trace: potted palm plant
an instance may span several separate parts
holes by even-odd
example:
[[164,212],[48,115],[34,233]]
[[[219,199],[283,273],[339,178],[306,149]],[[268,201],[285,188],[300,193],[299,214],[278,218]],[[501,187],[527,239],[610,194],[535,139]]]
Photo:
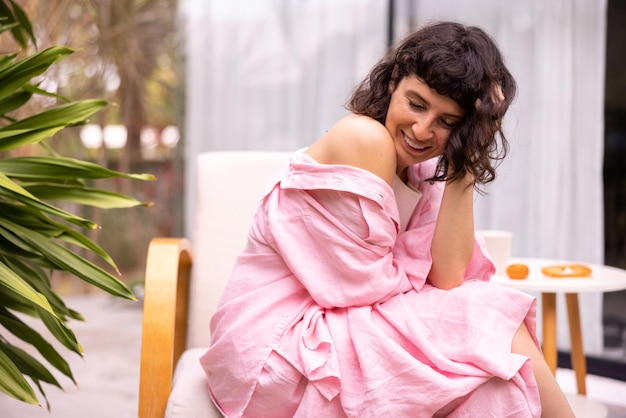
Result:
[[[44,384],[60,386],[52,371],[56,370],[74,381],[67,362],[48,340],[24,321],[26,315],[41,321],[49,331],[49,335],[71,351],[81,355],[82,349],[69,325],[70,319],[81,320],[81,314],[67,307],[51,285],[51,274],[55,271],[67,272],[115,296],[134,300],[133,292],[118,278],[116,265],[106,251],[89,238],[84,232],[99,227],[95,223],[58,206],[69,201],[76,207],[125,208],[144,204],[131,197],[88,186],[93,179],[120,178],[151,180],[153,176],[146,174],[127,174],[111,170],[93,163],[57,155],[45,142],[65,128],[82,124],[107,104],[102,100],[72,101],[44,90],[36,81],[53,65],[74,51],[62,46],[54,46],[24,57],[17,53],[0,54],[0,174],[0,392],[24,402],[36,404],[40,402],[34,388],[45,398]],[[0,0],[0,34],[5,37],[10,34],[23,49],[35,41],[30,21],[24,11],[12,0]],[[36,95],[55,97],[60,104],[20,118],[14,117]],[[31,346],[45,359],[41,361],[11,342],[19,340]],[[19,148],[38,149],[34,156],[12,156]],[[89,260],[86,254],[104,261],[99,264]]]

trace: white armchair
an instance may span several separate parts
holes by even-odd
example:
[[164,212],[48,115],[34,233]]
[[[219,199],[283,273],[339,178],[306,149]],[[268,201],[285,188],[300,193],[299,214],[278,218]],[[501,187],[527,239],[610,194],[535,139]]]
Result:
[[209,398],[205,377],[198,360],[210,343],[209,321],[214,312],[236,258],[245,245],[248,230],[259,199],[269,180],[287,165],[291,152],[230,151],[205,153],[198,156],[197,165],[193,231],[193,243],[184,238],[156,238],[151,241],[148,252],[146,272],[139,397],[139,416],[143,418],[180,417],[222,417]]

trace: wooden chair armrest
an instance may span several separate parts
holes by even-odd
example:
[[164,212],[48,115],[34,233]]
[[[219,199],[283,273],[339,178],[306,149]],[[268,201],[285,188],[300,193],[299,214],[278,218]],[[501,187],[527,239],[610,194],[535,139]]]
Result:
[[168,398],[170,393],[173,374],[176,364],[186,345],[188,301],[190,274],[192,261],[191,246],[189,240],[182,238],[154,238],[149,245],[146,267],[140,372],[139,397],[139,418],[155,418],[164,416]]

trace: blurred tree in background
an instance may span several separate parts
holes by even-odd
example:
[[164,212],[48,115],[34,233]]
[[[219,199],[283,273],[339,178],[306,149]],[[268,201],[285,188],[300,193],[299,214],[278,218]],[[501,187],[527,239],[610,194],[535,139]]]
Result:
[[[17,0],[31,20],[38,50],[54,45],[64,45],[77,51],[46,73],[45,88],[60,95],[75,98],[100,97],[112,104],[94,116],[92,123],[104,134],[111,125],[125,127],[126,141],[122,148],[108,148],[103,140],[87,148],[81,140],[81,127],[65,129],[51,145],[62,154],[93,161],[109,168],[125,172],[136,171],[154,173],[158,180],[150,185],[137,185],[121,181],[115,184],[117,190],[154,203],[153,207],[125,210],[122,215],[115,210],[103,212],[89,207],[87,215],[105,228],[121,231],[101,238],[94,232],[91,238],[105,248],[117,262],[127,281],[142,275],[148,242],[153,235],[166,236],[180,233],[182,220],[182,148],[176,144],[177,126],[181,117],[179,93],[179,48],[176,30],[176,0]],[[36,107],[50,105],[44,101],[55,98],[43,98],[28,104]],[[14,46],[0,44],[2,50],[16,50]],[[32,54],[34,50],[25,50],[23,54]],[[39,109],[23,109],[27,113]],[[11,42],[9,36],[1,42]]]

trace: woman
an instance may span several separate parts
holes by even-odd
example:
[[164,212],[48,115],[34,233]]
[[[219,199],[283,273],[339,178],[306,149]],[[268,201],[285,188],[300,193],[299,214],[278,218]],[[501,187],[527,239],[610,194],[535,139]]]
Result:
[[211,322],[212,345],[201,359],[215,403],[227,417],[444,417],[565,417],[574,416],[539,351],[535,333],[535,300],[526,294],[488,282],[495,270],[473,235],[473,189],[494,179],[494,163],[505,156],[508,147],[500,123],[515,93],[515,83],[493,41],[480,29],[444,21],[417,30],[378,64],[355,91],[348,105],[353,114],[344,118],[307,149],[297,152],[284,172],[270,184],[254,218],[246,248],[239,257],[219,307]]

